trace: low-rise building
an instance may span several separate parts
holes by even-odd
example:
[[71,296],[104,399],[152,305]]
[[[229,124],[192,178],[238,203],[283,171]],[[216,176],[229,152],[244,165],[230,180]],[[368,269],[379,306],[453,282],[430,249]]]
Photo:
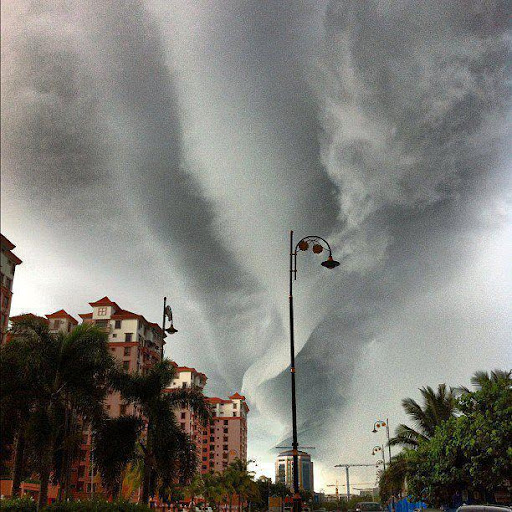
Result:
[[22,260],[15,255],[12,251],[16,246],[5,237],[4,235],[0,234],[0,244],[1,248],[0,265],[0,309],[1,313],[0,322],[0,344],[5,343],[5,337],[8,327],[13,291],[13,284],[16,266],[22,263]]

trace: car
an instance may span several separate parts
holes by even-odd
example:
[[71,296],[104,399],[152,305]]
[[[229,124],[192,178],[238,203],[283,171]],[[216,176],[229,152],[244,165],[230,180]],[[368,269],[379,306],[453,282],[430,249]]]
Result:
[[512,508],[507,506],[495,505],[461,505],[457,510],[457,512],[512,512]]
[[382,512],[383,510],[382,505],[381,507],[380,503],[374,502],[360,502],[356,504],[355,508],[355,512]]

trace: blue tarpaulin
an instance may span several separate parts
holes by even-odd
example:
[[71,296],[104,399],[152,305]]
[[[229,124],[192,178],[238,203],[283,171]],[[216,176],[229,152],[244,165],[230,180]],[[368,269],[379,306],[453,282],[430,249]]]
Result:
[[[416,509],[426,508],[428,506],[422,502],[410,502],[407,498],[403,498],[395,503],[395,512],[412,512]],[[388,512],[392,512],[392,505],[388,504],[387,508]]]

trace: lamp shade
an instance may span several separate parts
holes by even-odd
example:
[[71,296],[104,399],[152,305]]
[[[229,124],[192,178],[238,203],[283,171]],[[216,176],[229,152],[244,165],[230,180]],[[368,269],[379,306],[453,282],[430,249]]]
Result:
[[341,264],[339,262],[334,260],[330,254],[328,258],[326,261],[325,261],[321,263],[321,265],[329,269],[333,269]]

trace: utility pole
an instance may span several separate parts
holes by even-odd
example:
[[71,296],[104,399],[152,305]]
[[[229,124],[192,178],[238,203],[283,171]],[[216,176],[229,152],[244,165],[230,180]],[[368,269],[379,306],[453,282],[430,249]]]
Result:
[[349,472],[349,468],[352,467],[373,467],[376,465],[372,464],[339,464],[333,467],[344,467],[346,471],[346,475],[347,497],[347,503],[350,499],[350,487]]

